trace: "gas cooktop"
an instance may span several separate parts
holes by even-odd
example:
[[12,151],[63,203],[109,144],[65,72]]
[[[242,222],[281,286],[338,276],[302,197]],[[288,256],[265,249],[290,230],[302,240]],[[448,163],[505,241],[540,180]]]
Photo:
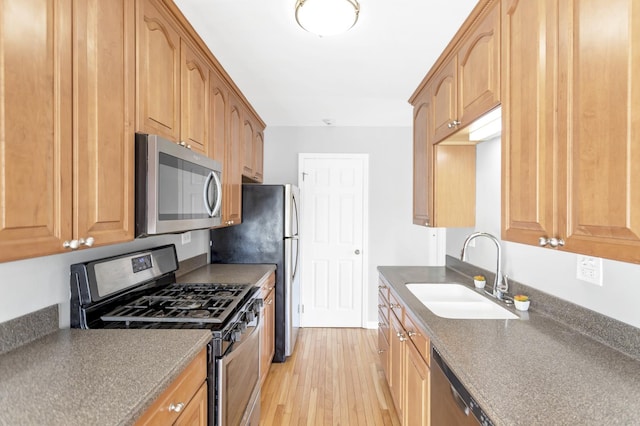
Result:
[[113,310],[101,316],[102,321],[170,322],[222,323],[249,294],[252,288],[250,284],[182,284],[173,283],[151,294],[144,295]]

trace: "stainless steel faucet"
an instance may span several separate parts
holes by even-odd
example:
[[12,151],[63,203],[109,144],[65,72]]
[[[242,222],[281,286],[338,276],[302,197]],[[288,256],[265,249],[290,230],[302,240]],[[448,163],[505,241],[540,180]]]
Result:
[[501,248],[499,240],[491,234],[483,232],[476,232],[469,235],[464,242],[461,253],[460,260],[465,261],[465,254],[468,244],[477,237],[485,237],[493,241],[497,249],[497,263],[493,288],[492,293],[486,292],[501,301],[508,289],[506,282],[503,286],[503,277],[501,267]]

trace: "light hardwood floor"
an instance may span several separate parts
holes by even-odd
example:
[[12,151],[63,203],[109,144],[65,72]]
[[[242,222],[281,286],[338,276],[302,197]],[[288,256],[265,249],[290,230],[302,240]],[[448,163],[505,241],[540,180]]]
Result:
[[294,354],[284,363],[273,363],[261,391],[261,426],[305,425],[400,425],[377,354],[377,330],[351,329],[306,328],[300,330]]

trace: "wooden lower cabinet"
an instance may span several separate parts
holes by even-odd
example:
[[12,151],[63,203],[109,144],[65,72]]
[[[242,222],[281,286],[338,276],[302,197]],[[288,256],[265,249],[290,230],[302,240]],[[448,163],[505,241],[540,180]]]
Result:
[[[379,302],[378,319],[379,323],[378,340],[378,352],[396,410],[403,425],[409,426],[420,425],[424,426],[430,424],[430,373],[429,358],[430,342],[428,336],[418,327],[399,298],[389,290],[388,285],[381,280],[379,286]],[[388,300],[383,296],[388,293]]]
[[430,371],[429,367],[416,348],[412,343],[406,343],[404,363],[404,401],[402,423],[408,426],[417,425],[421,425],[425,426],[430,424],[430,414],[429,410],[430,392]]
[[208,411],[207,384],[204,383],[183,411],[174,424],[174,426],[204,426],[208,424],[207,421]]
[[168,424],[181,425],[206,425],[208,412],[207,403],[207,385],[206,381],[207,367],[207,351],[205,347],[169,387],[161,394],[153,404],[136,422],[135,426],[148,425]]
[[404,368],[405,348],[406,348],[404,331],[399,321],[395,315],[391,313],[390,318],[391,339],[390,340],[390,362],[388,382],[391,393],[399,418],[403,419],[403,394]]
[[275,273],[272,273],[260,286],[264,303],[263,310],[261,334],[260,375],[260,383],[263,384],[268,374],[275,352]]

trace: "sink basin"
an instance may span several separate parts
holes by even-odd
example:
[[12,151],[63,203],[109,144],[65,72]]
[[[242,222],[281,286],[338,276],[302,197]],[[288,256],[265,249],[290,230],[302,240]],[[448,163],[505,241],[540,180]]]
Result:
[[472,289],[461,284],[455,283],[449,283],[445,284],[437,283],[408,283],[406,286],[424,305],[436,315],[441,317],[453,319],[515,319],[519,318],[517,315],[483,296]]

